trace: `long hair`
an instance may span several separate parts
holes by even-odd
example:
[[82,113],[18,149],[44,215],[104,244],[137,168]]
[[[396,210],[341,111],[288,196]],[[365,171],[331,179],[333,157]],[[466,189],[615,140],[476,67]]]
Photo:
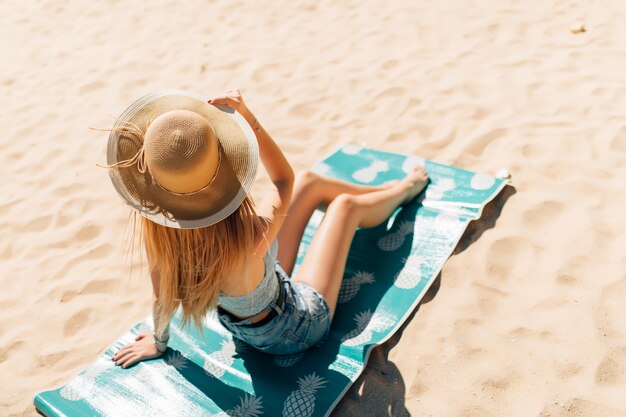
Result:
[[156,269],[160,276],[160,281],[158,298],[162,317],[171,317],[182,305],[182,327],[189,325],[192,320],[199,332],[203,333],[203,319],[209,311],[216,308],[223,279],[228,275],[240,276],[247,272],[248,260],[268,228],[268,219],[256,215],[254,203],[247,195],[237,210],[224,220],[210,226],[194,229],[180,229],[165,227],[141,216],[140,233],[140,243],[144,241],[150,269]]
[[[203,333],[203,320],[208,311],[215,308],[218,302],[220,289],[225,276],[234,274],[242,277],[246,272],[249,258],[268,229],[269,223],[267,219],[256,214],[253,200],[247,195],[236,211],[225,219],[213,225],[195,229],[179,229],[166,227],[151,221],[132,210],[133,224],[129,248],[131,255],[131,277],[132,275],[132,256],[137,226],[137,216],[140,216],[139,233],[139,249],[142,254],[142,241],[144,242],[150,271],[157,269],[160,277],[158,300],[162,317],[171,317],[182,304],[182,326],[188,326],[192,320],[199,331]],[[108,128],[90,127],[90,129],[100,131],[115,131],[138,138],[143,142],[144,131],[130,122],[120,127]],[[96,165],[106,168],[129,167],[139,162],[138,167],[144,164],[139,151],[133,158],[110,165]],[[143,263],[140,257],[140,266],[143,271]]]

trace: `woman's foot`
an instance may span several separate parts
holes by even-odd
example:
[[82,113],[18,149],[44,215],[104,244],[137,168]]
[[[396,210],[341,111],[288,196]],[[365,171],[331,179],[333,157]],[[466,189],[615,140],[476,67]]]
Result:
[[416,166],[413,171],[404,178],[404,179],[399,182],[406,187],[406,197],[400,205],[404,205],[408,203],[414,199],[427,185],[429,180],[427,172],[424,168],[420,166]]

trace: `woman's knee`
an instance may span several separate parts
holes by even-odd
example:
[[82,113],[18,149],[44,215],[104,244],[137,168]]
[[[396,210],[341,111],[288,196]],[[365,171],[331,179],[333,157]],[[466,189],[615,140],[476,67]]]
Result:
[[356,199],[354,195],[348,194],[339,194],[329,205],[327,211],[332,210],[333,212],[337,212],[345,214],[353,214],[358,208],[358,204]]
[[309,189],[313,188],[317,184],[318,184],[320,180],[320,176],[314,172],[310,170],[305,170],[297,173],[296,178],[295,184],[297,188],[304,189]]

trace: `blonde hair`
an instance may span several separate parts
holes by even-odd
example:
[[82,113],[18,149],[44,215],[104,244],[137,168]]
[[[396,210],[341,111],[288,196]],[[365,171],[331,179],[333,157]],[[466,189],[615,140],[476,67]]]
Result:
[[[216,308],[223,279],[229,272],[235,271],[243,275],[247,269],[249,258],[267,232],[269,224],[268,219],[256,214],[254,203],[251,197],[246,196],[238,208],[227,218],[207,227],[192,229],[179,229],[162,226],[140,215],[133,209],[129,215],[133,217],[132,234],[129,244],[129,250],[131,254],[131,269],[130,273],[132,277],[132,256],[137,226],[137,216],[140,216],[139,233],[139,249],[142,254],[142,241],[144,242],[150,271],[157,269],[160,277],[158,298],[161,317],[171,317],[182,304],[182,327],[187,326],[193,321],[198,331],[203,332],[203,320],[209,310]],[[143,141],[145,132],[136,125],[127,122],[125,126],[109,128],[89,127],[93,130],[110,131],[132,135],[134,140]],[[141,173],[146,168],[140,150],[131,159],[104,166],[95,164],[104,168],[113,168],[128,167],[137,163]],[[140,267],[143,272],[143,263],[140,257]]]
[[[158,298],[162,317],[172,317],[180,305],[182,306],[182,327],[189,325],[192,320],[199,332],[203,333],[203,319],[210,310],[216,308],[224,277],[234,271],[244,275],[248,265],[247,261],[266,232],[269,224],[267,219],[256,214],[253,200],[247,195],[237,210],[224,220],[206,227],[193,229],[180,229],[165,227],[141,216],[140,233],[140,246],[143,239],[151,272],[154,268],[159,272],[160,280]],[[139,214],[133,211],[136,219]],[[135,231],[133,226],[133,241]]]

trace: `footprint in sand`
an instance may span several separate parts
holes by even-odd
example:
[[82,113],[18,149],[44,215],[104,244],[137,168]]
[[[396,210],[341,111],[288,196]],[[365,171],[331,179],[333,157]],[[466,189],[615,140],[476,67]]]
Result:
[[626,276],[617,281],[604,287],[599,298],[596,302],[596,306],[594,314],[595,324],[600,336],[604,337],[608,336],[610,337],[623,335],[626,328],[626,314],[624,314],[623,301],[623,294],[626,294]]
[[614,408],[607,407],[599,403],[579,398],[573,398],[565,402],[558,401],[555,397],[555,401],[550,401],[550,404],[543,409],[539,416],[544,417],[566,417],[589,416],[616,417],[622,417],[624,416],[623,412]]
[[595,381],[599,384],[604,385],[623,385],[626,390],[626,346],[622,346],[615,349],[603,358],[596,371]]
[[307,102],[296,104],[288,110],[289,114],[296,117],[306,118],[310,118],[315,116],[319,111],[320,106],[318,102]]
[[0,347],[0,363],[2,363],[6,361],[11,353],[12,352],[18,352],[20,349],[25,343],[23,340],[19,339],[15,340],[11,343],[5,346]]
[[101,227],[96,225],[91,224],[87,224],[82,226],[80,230],[74,235],[74,239],[81,241],[89,241],[97,237],[101,234]]
[[88,308],[84,308],[79,311],[71,316],[66,322],[64,326],[63,335],[66,337],[72,336],[79,332],[82,327],[86,324],[93,310],[94,309]]
[[568,363],[555,364],[555,370],[557,374],[561,379],[565,379],[570,378],[578,374],[583,370],[583,366],[575,362],[566,362]]
[[105,294],[110,293],[116,289],[119,285],[120,281],[116,279],[96,279],[89,282],[82,290],[81,294]]
[[471,155],[475,157],[480,157],[483,153],[486,148],[493,143],[496,142],[505,137],[509,134],[509,129],[500,128],[491,131],[480,136],[471,141],[470,140],[470,145],[466,148],[466,152]]
[[621,152],[626,152],[626,126],[623,126],[615,136],[616,137],[612,138],[609,144],[610,151]]
[[577,278],[569,274],[559,274],[556,279],[559,284],[567,285],[568,286],[572,286],[576,285],[579,281]]
[[523,212],[522,220],[525,226],[530,227],[536,230],[544,231],[549,227],[554,225],[555,221],[566,207],[562,203],[555,201],[547,200],[534,205]]
[[16,231],[20,233],[38,232],[42,232],[47,229],[51,222],[54,216],[48,215],[44,215],[33,219],[31,219],[16,226]]
[[492,243],[487,255],[487,261],[486,270],[489,277],[496,280],[507,280],[513,277],[522,277],[527,275],[529,271],[521,271],[518,275],[516,270],[522,267],[529,268],[533,265],[536,258],[533,248],[529,242],[525,239],[516,237],[509,237],[497,240]]

